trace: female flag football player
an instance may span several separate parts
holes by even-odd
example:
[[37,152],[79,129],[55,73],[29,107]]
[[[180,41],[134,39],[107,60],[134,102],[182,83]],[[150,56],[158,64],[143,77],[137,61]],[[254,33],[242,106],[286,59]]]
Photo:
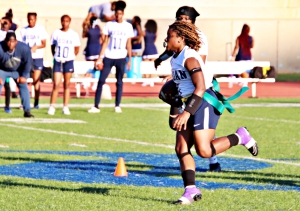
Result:
[[70,97],[70,88],[69,90],[70,83],[70,79],[74,71],[74,60],[79,51],[80,42],[78,33],[71,29],[70,30],[71,17],[68,15],[63,15],[61,18],[61,22],[62,28],[54,31],[51,37],[51,48],[54,59],[53,73],[54,73],[53,89],[51,94],[50,105],[48,112],[49,115],[55,115],[55,109],[54,105],[55,105],[60,85],[62,80],[62,75],[64,78],[63,86],[64,88],[63,105],[62,113],[66,115],[71,115],[68,105]]
[[[176,20],[190,23],[195,24],[196,19],[200,14],[196,11],[194,7],[185,6],[181,6],[176,12]],[[205,34],[199,30],[197,30],[198,35],[200,40],[201,40],[201,48],[199,48],[198,52],[204,63],[206,62],[208,53],[208,43],[207,38]],[[221,165],[218,163],[217,156],[212,156],[214,157],[209,158],[209,170],[217,172],[221,171]],[[173,52],[171,51],[166,51],[158,57],[155,61],[155,67],[157,67],[163,61],[167,59],[172,56]],[[177,107],[171,106],[170,111],[171,115],[180,113]],[[169,124],[170,128],[172,128],[173,122],[175,120],[170,117],[169,120]],[[171,77],[168,77],[167,80],[171,80]]]
[[97,69],[101,70],[101,74],[99,79],[97,88],[95,96],[94,106],[87,111],[90,113],[100,113],[99,105],[101,97],[102,88],[113,66],[117,67],[116,68],[116,80],[117,78],[116,87],[115,112],[118,113],[122,112],[120,105],[122,95],[123,83],[122,79],[123,79],[124,72],[126,61],[126,56],[128,55],[127,69],[130,70],[131,52],[131,38],[134,37],[133,29],[132,25],[123,19],[124,11],[126,4],[124,1],[117,1],[115,7],[115,14],[116,20],[108,22],[103,29],[103,33],[105,36],[102,48],[98,59],[96,63]]
[[[191,23],[181,21],[177,21],[169,26],[166,41],[167,45],[166,47],[168,51],[173,51],[174,53],[171,59],[172,75],[173,79],[176,84],[179,94],[183,101],[182,112],[171,116],[175,119],[173,124],[173,128],[177,129],[175,150],[180,163],[181,173],[185,189],[184,194],[173,204],[188,204],[201,199],[202,195],[201,191],[195,186],[195,162],[190,151],[193,144],[198,155],[204,158],[208,158],[225,151],[231,147],[239,144],[245,146],[252,155],[256,156],[258,152],[257,144],[245,127],[240,127],[235,133],[214,139],[215,130],[221,114],[210,104],[203,98],[206,93],[217,99],[212,87],[212,75],[206,69],[203,61],[198,52],[201,43],[195,25]],[[193,139],[190,138],[191,133],[187,132],[191,127]],[[191,139],[194,143],[189,143]]]

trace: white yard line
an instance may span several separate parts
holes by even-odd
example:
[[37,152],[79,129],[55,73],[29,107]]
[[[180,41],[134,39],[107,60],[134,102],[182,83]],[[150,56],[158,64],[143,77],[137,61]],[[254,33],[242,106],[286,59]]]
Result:
[[281,119],[270,119],[268,118],[254,117],[238,116],[234,115],[228,115],[230,116],[226,116],[226,118],[234,118],[243,119],[256,120],[265,121],[278,122],[291,123],[296,124],[300,124],[300,121],[289,120]]
[[[136,140],[131,140],[116,138],[106,137],[102,136],[98,136],[86,134],[79,134],[71,132],[59,131],[47,129],[43,129],[25,126],[14,125],[8,124],[4,124],[0,123],[0,126],[3,126],[17,128],[27,130],[31,130],[43,132],[58,134],[73,136],[78,136],[88,138],[102,139],[115,141],[119,142],[132,143],[142,145],[160,147],[172,149],[174,149],[174,145],[157,144],[149,143]],[[262,161],[270,163],[281,164],[283,164],[295,166],[300,166],[300,163],[295,163],[291,162],[281,161],[266,159],[261,158],[247,157],[235,155],[231,154],[223,153],[221,155],[223,156],[240,158],[245,159],[250,159],[258,161]]]

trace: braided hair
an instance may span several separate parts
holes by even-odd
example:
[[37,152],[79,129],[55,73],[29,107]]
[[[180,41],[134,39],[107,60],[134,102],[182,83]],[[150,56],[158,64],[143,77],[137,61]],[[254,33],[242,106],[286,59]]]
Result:
[[197,51],[200,49],[201,41],[197,32],[198,29],[194,24],[182,21],[175,21],[171,26],[170,24],[169,29],[171,29],[175,32],[176,32],[178,36],[183,37],[184,37],[185,44],[191,48]]

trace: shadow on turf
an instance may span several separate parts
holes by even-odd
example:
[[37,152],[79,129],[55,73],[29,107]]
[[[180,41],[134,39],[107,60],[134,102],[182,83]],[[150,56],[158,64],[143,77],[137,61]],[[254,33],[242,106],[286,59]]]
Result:
[[[217,174],[201,174],[201,176],[197,175],[196,174],[196,179],[199,178],[213,178],[224,179],[228,179],[236,181],[236,180],[240,181],[251,182],[260,183],[281,185],[288,186],[299,186],[300,181],[294,180],[290,180],[292,178],[299,179],[300,177],[299,175],[278,174],[267,173],[248,171],[223,171],[222,169],[222,172]],[[291,178],[288,180],[286,179],[280,179],[280,177],[285,178]],[[225,174],[236,174],[228,176]]]

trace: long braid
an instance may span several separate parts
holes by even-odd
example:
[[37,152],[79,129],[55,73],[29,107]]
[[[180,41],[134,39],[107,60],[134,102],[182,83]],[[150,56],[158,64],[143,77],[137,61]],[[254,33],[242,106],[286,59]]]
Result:
[[197,32],[198,29],[194,24],[182,21],[177,21],[168,27],[171,28],[176,32],[178,36],[180,36],[184,37],[184,38],[186,45],[195,50],[198,51],[200,47],[201,43],[201,41]]

